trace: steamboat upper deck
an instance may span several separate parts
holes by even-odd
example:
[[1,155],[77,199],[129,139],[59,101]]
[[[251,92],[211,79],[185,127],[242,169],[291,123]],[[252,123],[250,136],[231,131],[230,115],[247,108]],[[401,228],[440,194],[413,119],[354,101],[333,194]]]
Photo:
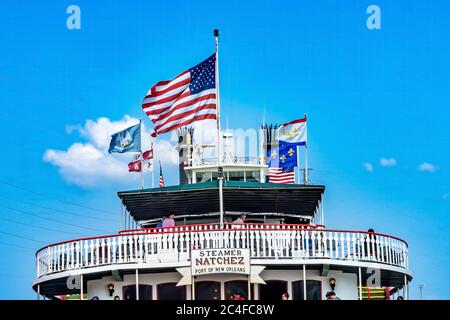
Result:
[[[206,160],[200,156],[201,147],[192,144],[189,132],[185,131],[179,140],[180,160],[180,185],[118,192],[121,203],[121,231],[117,234],[71,240],[45,246],[36,253],[37,276],[32,287],[40,294],[50,298],[65,294],[84,293],[104,299],[112,299],[112,292],[108,295],[104,288],[118,287],[118,298],[133,297],[137,299],[226,299],[232,287],[239,287],[247,298],[258,299],[278,298],[283,292],[289,292],[296,299],[323,299],[328,285],[334,290],[331,279],[340,283],[339,295],[344,299],[360,299],[371,294],[367,284],[374,279],[385,298],[402,288],[407,296],[407,284],[412,278],[408,264],[408,244],[397,237],[375,232],[325,229],[324,208],[324,185],[311,185],[305,175],[303,184],[282,184],[266,183],[268,168],[263,156],[252,159],[232,157],[231,153],[226,152],[220,168],[216,159]],[[239,272],[230,272],[220,267],[204,270],[197,274],[198,261],[194,257],[200,252],[225,252],[239,254],[246,262]],[[170,211],[176,215],[176,226],[163,228],[160,224]],[[246,217],[245,223],[238,224],[233,220],[244,213]],[[80,286],[72,285],[77,278]]]
[[[212,221],[217,221],[217,181],[180,186],[119,192],[119,196],[131,218],[146,226],[152,226],[171,210],[177,213],[177,226],[169,228],[146,227],[122,231],[117,234],[66,241],[44,247],[37,252],[37,277],[33,286],[40,294],[50,297],[57,295],[79,292],[79,290],[66,286],[71,277],[81,275],[86,283],[109,276],[119,279],[137,272],[141,275],[152,274],[156,277],[160,274],[172,273],[176,280],[177,269],[190,267],[192,250],[205,249],[245,249],[249,251],[251,266],[262,266],[267,270],[274,270],[281,277],[284,272],[303,268],[307,271],[325,275],[330,271],[359,275],[358,283],[364,283],[371,275],[370,270],[380,270],[380,286],[401,288],[411,277],[408,267],[408,247],[406,242],[398,238],[380,233],[325,229],[321,213],[324,187],[311,185],[280,185],[259,183],[227,181],[224,186],[224,196],[226,219],[224,226]],[[233,216],[246,212],[249,222],[242,224],[232,224]]]

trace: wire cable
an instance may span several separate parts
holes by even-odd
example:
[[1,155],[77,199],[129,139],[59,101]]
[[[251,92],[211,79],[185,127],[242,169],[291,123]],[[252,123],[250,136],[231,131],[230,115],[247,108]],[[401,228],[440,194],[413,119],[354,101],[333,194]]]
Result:
[[88,234],[71,232],[70,231],[66,231],[55,229],[50,228],[42,226],[39,226],[22,222],[17,221],[9,219],[10,218],[0,217],[0,221],[1,220],[11,223],[25,226],[37,229],[39,229],[66,234],[79,237],[81,235],[85,236],[89,236]]
[[64,203],[95,211],[106,213],[116,216],[117,216],[117,213],[101,209],[99,209],[71,202],[52,197],[47,196],[42,193],[26,188],[12,184],[8,182],[2,181],[0,181],[1,184],[7,185],[14,188],[27,192],[46,198],[58,201]]
[[78,213],[71,212],[59,209],[49,207],[36,204],[21,200],[5,197],[0,195],[0,199],[1,198],[8,200],[19,202],[27,205],[34,206],[38,208],[55,211],[60,213],[67,214],[79,217],[83,217],[91,219],[99,220],[104,222],[105,220],[106,219],[95,216],[91,216]]
[[66,225],[83,229],[95,231],[104,232],[104,230],[100,230],[100,229],[83,226],[66,222],[64,222],[54,219],[46,217],[41,216],[35,213],[29,212],[3,205],[0,205],[0,207],[13,211],[32,216],[42,219],[50,221],[56,223],[64,225]]
[[20,248],[29,250],[36,251],[36,249],[34,248],[29,247],[15,244],[10,243],[2,241],[0,241],[0,245],[10,246]]
[[1,234],[3,234],[14,237],[30,241],[42,244],[46,244],[45,242],[38,240],[34,239],[19,235],[3,231],[0,231]]

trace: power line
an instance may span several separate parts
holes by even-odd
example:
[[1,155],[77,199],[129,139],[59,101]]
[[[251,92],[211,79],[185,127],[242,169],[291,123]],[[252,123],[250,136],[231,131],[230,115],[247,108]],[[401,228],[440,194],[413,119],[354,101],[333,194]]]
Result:
[[1,234],[3,234],[14,237],[30,241],[43,244],[47,244],[45,242],[34,239],[19,235],[3,231],[0,231]]
[[95,231],[103,232],[103,230],[83,226],[66,222],[64,222],[54,219],[46,217],[41,216],[35,213],[29,212],[14,208],[12,208],[8,206],[0,205],[0,207],[6,208],[6,209],[10,210],[24,214],[36,217],[42,219],[50,221],[55,223],[72,226],[73,227]]
[[86,234],[74,233],[75,232],[64,231],[56,229],[48,228],[49,227],[38,226],[22,222],[20,222],[3,217],[0,217],[0,221],[1,220],[11,223],[25,226],[37,229],[40,229],[55,232],[66,234],[74,235],[77,236],[84,235],[88,236]]
[[116,216],[117,216],[117,213],[101,209],[99,209],[71,202],[52,197],[47,196],[39,192],[26,188],[12,184],[8,182],[2,181],[0,181],[0,183],[27,192],[37,195],[41,197],[52,199],[57,201],[75,206],[91,210],[110,214]]
[[33,206],[40,208],[54,211],[79,217],[83,217],[97,220],[104,221],[104,219],[99,217],[86,215],[72,212],[67,211],[59,209],[48,207],[36,204],[21,200],[9,198],[8,197],[0,196],[0,198],[1,198],[18,202],[28,205]]
[[35,248],[28,247],[10,243],[2,241],[0,241],[0,245],[10,246],[24,249],[31,250],[34,252],[35,250]]
[[63,203],[64,203],[83,208],[96,211],[107,213],[111,215],[117,216],[117,213],[116,213],[109,211],[101,209],[98,209],[90,207],[83,205],[82,205],[67,201],[58,199],[54,199]]

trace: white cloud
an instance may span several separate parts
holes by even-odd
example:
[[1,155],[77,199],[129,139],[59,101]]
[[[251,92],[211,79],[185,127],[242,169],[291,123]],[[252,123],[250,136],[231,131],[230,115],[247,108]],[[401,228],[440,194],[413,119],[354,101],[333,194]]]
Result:
[[130,179],[127,168],[126,161],[109,156],[90,143],[77,143],[72,144],[66,151],[47,149],[44,155],[44,160],[58,167],[62,176],[69,182],[82,186],[91,186],[101,182],[106,182],[105,179],[109,181]]
[[374,169],[372,164],[367,162],[366,162],[362,164],[366,171],[371,172],[373,172]]
[[397,162],[395,158],[381,158],[380,161],[380,165],[384,167],[393,167],[397,165]]
[[[84,126],[69,126],[65,129],[69,134],[76,132],[86,141],[73,143],[67,150],[61,150],[47,149],[44,154],[43,160],[59,168],[59,172],[66,181],[83,187],[87,187],[114,182],[128,182],[131,180],[136,180],[140,178],[140,174],[129,173],[127,164],[133,159],[134,153],[116,154],[108,154],[108,149],[111,135],[116,132],[122,130],[139,122],[138,119],[125,115],[124,118],[118,121],[112,121],[108,118],[102,117],[96,120],[87,120]],[[178,164],[178,157],[175,147],[177,139],[175,135],[175,142],[164,140],[160,138],[154,143],[155,164],[160,159],[165,167],[172,166]],[[143,131],[142,142],[144,150],[150,149],[151,139],[149,131],[143,126]]]
[[437,166],[430,163],[424,162],[418,166],[418,170],[424,172],[432,172],[430,173],[436,172],[438,168]]
[[[134,173],[129,173],[127,164],[132,161],[135,153],[109,154],[108,150],[112,134],[138,123],[138,119],[125,115],[121,120],[114,121],[102,116],[96,120],[89,119],[82,125],[72,125],[66,127],[66,133],[71,134],[77,134],[81,140],[74,143],[65,150],[46,149],[43,160],[57,167],[61,175],[67,182],[84,187],[91,187],[111,183],[137,181],[141,175]],[[144,150],[148,150],[153,140],[154,154],[154,171],[159,169],[158,161],[161,160],[164,172],[178,174],[173,168],[179,164],[177,145],[178,139],[176,130],[155,139],[151,138],[150,131],[143,125],[143,132],[142,141]],[[200,121],[193,124],[194,129],[194,144],[208,145],[213,147],[202,148],[202,158],[209,158],[217,157],[216,153],[217,129],[215,121]],[[230,131],[233,135],[231,149],[234,155],[255,157],[258,153],[259,146],[257,136],[258,132],[254,129],[239,129]]]

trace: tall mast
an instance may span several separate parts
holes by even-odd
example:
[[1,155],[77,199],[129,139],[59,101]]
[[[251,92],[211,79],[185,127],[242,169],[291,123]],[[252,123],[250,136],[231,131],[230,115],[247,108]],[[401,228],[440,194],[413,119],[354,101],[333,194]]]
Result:
[[[304,181],[305,185],[308,184],[309,184],[309,177],[308,160],[308,149],[307,151],[308,145],[308,140],[306,137],[305,152],[305,166],[304,177]],[[305,121],[306,131],[307,133],[307,116],[305,112],[304,117]]]
[[143,164],[143,159],[142,142],[142,120],[141,118],[139,119],[140,123],[139,130],[141,131],[140,134],[140,144],[141,148],[140,153],[140,159],[141,183],[141,189],[144,189],[144,185]]
[[215,59],[216,57],[215,66],[215,76],[216,98],[216,111],[217,133],[217,143],[218,153],[217,151],[218,159],[218,171],[219,193],[219,200],[220,222],[220,227],[222,228],[224,224],[223,194],[223,179],[222,156],[221,137],[220,114],[220,105],[219,82],[219,52],[218,48],[219,42],[219,30],[214,28],[215,46]]

